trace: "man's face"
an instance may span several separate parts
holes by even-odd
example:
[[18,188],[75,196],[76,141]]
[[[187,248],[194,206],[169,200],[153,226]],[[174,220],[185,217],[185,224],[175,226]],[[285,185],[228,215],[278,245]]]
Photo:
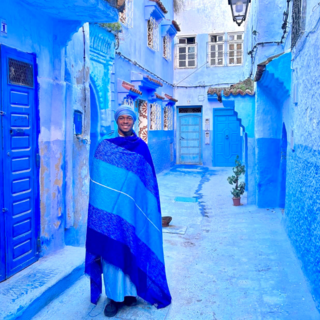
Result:
[[122,115],[118,117],[117,123],[119,128],[121,132],[126,133],[131,132],[134,124],[133,118],[131,116],[127,115]]

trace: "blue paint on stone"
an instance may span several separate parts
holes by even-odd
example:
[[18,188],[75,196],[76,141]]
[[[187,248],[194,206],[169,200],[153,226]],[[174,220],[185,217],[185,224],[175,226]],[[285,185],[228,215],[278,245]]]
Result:
[[198,202],[198,199],[193,197],[176,197],[175,200],[177,202]]
[[279,203],[279,175],[281,143],[280,139],[268,138],[261,138],[256,140],[256,146],[257,176],[257,184],[256,188],[257,205],[262,208],[273,207],[278,207]]

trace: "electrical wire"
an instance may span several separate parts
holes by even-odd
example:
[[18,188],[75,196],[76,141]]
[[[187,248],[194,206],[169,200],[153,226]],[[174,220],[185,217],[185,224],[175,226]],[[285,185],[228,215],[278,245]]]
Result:
[[208,62],[206,62],[206,63],[199,67],[193,72],[179,82],[174,86],[176,87],[182,82],[192,75],[203,67],[203,66],[207,65]]
[[283,13],[284,17],[284,20],[282,25],[283,33],[281,38],[280,41],[272,41],[260,42],[254,45],[254,46],[248,53],[248,55],[251,55],[251,69],[250,73],[249,78],[252,78],[256,55],[258,47],[261,46],[272,44],[280,45],[284,43],[283,42],[287,33],[288,20],[290,8],[290,4],[291,0],[287,0],[287,8],[285,12]]
[[[158,79],[172,87],[177,88],[193,88],[206,87],[219,86],[228,85],[232,85],[235,83],[221,83],[215,84],[201,85],[185,86],[181,86],[170,83],[162,78],[151,71],[147,69],[135,61],[127,57],[120,52],[116,52],[117,55],[126,60],[132,64],[147,72]],[[208,63],[206,62],[205,64],[198,68],[195,72]],[[186,78],[179,82],[180,83],[187,78],[186,76]],[[190,73],[189,77],[191,75]]]
[[153,76],[159,79],[163,82],[167,84],[172,87],[175,85],[165,80],[151,71],[147,69],[141,65],[137,62],[127,57],[120,52],[117,51],[116,54],[122,58],[128,61],[134,65],[147,72]]

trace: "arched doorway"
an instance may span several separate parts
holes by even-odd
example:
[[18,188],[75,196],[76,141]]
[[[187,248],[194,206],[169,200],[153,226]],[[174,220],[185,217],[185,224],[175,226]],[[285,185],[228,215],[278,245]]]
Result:
[[282,130],[281,149],[280,170],[280,182],[279,203],[279,207],[281,208],[285,208],[286,185],[286,177],[287,157],[287,133],[286,128],[284,123],[283,126]]
[[90,142],[91,140],[90,147],[90,166],[91,168],[91,163],[100,138],[100,116],[99,107],[97,99],[97,96],[92,85],[90,85],[90,109],[91,119],[90,138]]

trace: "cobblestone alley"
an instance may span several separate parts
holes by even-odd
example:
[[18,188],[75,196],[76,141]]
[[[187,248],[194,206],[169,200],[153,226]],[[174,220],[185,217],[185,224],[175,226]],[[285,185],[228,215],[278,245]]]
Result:
[[[173,320],[201,319],[206,320],[243,320],[247,319],[260,320],[303,320],[320,319],[319,315],[298,262],[283,228],[281,220],[284,213],[278,209],[259,209],[255,206],[246,205],[246,199],[242,199],[243,207],[233,207],[227,177],[232,170],[227,168],[210,168],[194,166],[176,166],[169,171],[161,173],[158,177],[162,204],[162,215],[172,215],[171,227],[164,230],[164,243],[167,274],[173,302],[168,308],[158,310],[140,300],[136,307],[123,307],[114,319]],[[78,282],[39,313],[33,320],[65,320],[104,319],[103,310],[107,301],[104,295],[97,306],[90,304],[89,279],[83,276]]]

